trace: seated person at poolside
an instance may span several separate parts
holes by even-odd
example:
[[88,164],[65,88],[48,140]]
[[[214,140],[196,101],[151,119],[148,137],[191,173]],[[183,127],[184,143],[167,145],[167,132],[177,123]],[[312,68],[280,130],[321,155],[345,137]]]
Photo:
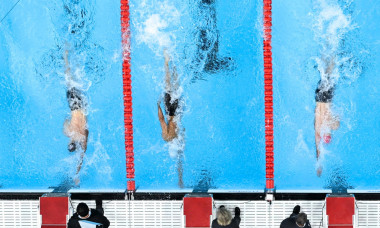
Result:
[[214,220],[213,220],[211,228],[239,228],[240,220],[241,222],[240,213],[240,209],[239,207],[235,207],[235,216],[233,219],[231,214],[223,205],[221,206],[220,206],[217,212],[217,218]]
[[76,212],[70,219],[67,225],[68,228],[79,228],[81,227],[80,223],[82,222],[80,221],[88,221],[98,223],[103,225],[103,228],[107,228],[111,225],[110,224],[109,220],[101,213],[97,210],[93,209],[89,209],[89,207],[84,203],[79,203],[77,207]]
[[[301,217],[300,215],[299,217],[301,208],[298,204],[297,206],[295,206],[291,215],[287,218],[282,221],[280,225],[280,228],[289,228],[296,227],[294,228],[303,227],[311,228],[311,226],[309,220],[307,220],[307,215],[303,213],[301,213]],[[297,222],[298,220],[298,224]],[[305,225],[302,225],[303,224]]]
[[[330,58],[329,62],[325,57],[323,61],[325,65],[325,72],[321,72],[322,77],[318,84],[315,94],[316,105],[315,114],[315,120],[314,124],[315,130],[315,138],[316,150],[317,162],[320,158],[320,147],[321,139],[323,143],[330,143],[331,139],[331,131],[339,128],[340,124],[339,119],[333,115],[331,108],[331,104],[334,92],[335,87],[335,83],[333,80],[332,73],[335,67],[335,63],[334,58]],[[322,167],[320,164],[317,168],[317,174],[319,177],[322,173]]]
[[[71,84],[73,84],[69,65],[68,56],[68,51],[66,51],[64,57],[66,68],[65,72],[68,86],[68,89],[66,93],[69,106],[71,110],[71,119],[65,121],[64,126],[64,134],[71,139],[68,145],[68,150],[71,152],[77,151],[79,145],[82,150],[80,161],[77,167],[76,175],[78,174],[81,168],[83,160],[84,154],[87,149],[87,141],[89,132],[87,128],[87,121],[85,111],[85,98],[80,90]],[[79,183],[79,179],[75,179],[77,185]]]
[[157,104],[158,108],[158,116],[160,123],[162,131],[162,138],[168,142],[174,140],[178,135],[178,127],[175,118],[179,103],[178,99],[173,99],[173,95],[178,88],[178,76],[175,67],[173,69],[173,79],[169,69],[169,61],[170,59],[166,51],[164,51],[165,61],[165,74],[166,72],[165,79],[165,111],[167,115],[167,124],[160,105],[160,100]]

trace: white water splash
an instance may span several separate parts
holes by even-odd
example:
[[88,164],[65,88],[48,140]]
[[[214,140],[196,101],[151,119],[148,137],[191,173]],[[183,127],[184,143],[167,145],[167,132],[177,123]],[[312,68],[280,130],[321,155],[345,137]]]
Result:
[[[365,57],[366,50],[357,50],[360,45],[359,41],[355,37],[348,35],[359,28],[353,21],[351,13],[345,13],[345,9],[349,7],[352,2],[348,0],[344,1],[332,0],[319,0],[315,2],[314,12],[315,22],[314,26],[315,38],[321,47],[321,55],[314,58],[317,64],[321,77],[321,81],[327,81],[327,77],[329,77],[330,84],[335,85],[340,79],[344,78],[345,83],[351,84],[353,82],[361,75],[363,67],[360,59]],[[331,62],[335,63],[334,64],[332,71],[329,75],[325,72]]]
[[181,22],[181,15],[178,9],[168,1],[160,2],[153,4],[148,5],[146,0],[140,3],[137,7],[137,10],[140,15],[139,18],[140,21],[134,21],[135,26],[137,30],[137,42],[146,44],[157,56],[162,56],[162,51],[164,48],[169,50],[171,53],[175,48],[177,38],[175,33],[178,28]]
[[323,167],[325,163],[326,157],[326,155],[330,154],[330,151],[325,148],[324,145],[325,145],[322,139],[318,146],[319,147],[319,151],[320,151],[319,157],[315,165],[316,170]]
[[108,162],[110,159],[110,157],[107,151],[104,147],[101,142],[101,137],[100,132],[97,137],[97,139],[94,143],[94,152],[91,154],[86,154],[83,167],[83,173],[86,173],[86,169],[87,171],[91,166],[91,169],[96,171],[96,176],[100,177],[102,178],[102,182],[108,182],[112,180],[112,176],[113,170],[111,166],[110,166]]
[[185,148],[184,137],[180,135],[178,137],[167,143],[169,154],[169,156],[173,159],[177,158],[180,152],[183,152]]
[[344,15],[343,11],[336,1],[318,0],[319,10],[319,15],[317,15],[317,19],[315,25],[317,38],[324,42],[323,48],[322,52],[327,52],[333,54],[337,51],[341,40],[347,31],[356,28],[352,23],[350,15]]
[[312,151],[308,146],[308,145],[305,140],[304,134],[302,129],[299,129],[298,132],[297,139],[297,143],[294,149],[297,154],[300,155],[305,155],[305,154],[311,157],[312,155]]

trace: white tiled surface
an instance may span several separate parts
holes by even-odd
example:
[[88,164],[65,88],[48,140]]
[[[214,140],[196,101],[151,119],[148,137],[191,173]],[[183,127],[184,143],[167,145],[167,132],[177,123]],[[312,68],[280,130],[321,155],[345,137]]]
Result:
[[[103,206],[107,217],[111,222],[111,227],[123,227],[127,228],[142,227],[167,227],[180,228],[182,223],[182,201],[166,200],[136,201],[130,201],[117,200],[113,201],[103,201]],[[237,206],[241,208],[241,215],[242,219],[240,227],[244,228],[259,227],[274,227],[278,228],[281,221],[290,215],[295,205],[301,205],[302,211],[307,214],[313,228],[317,227],[321,227],[323,201],[274,201],[271,205],[264,201],[214,201],[215,207],[223,205],[232,211]],[[39,209],[38,200],[0,200],[0,227],[19,228],[25,227],[32,228],[38,228]],[[359,227],[380,227],[380,201],[357,201],[358,213]],[[88,204],[90,208],[95,208],[95,201],[83,201]],[[71,201],[74,209],[78,203],[82,201]]]

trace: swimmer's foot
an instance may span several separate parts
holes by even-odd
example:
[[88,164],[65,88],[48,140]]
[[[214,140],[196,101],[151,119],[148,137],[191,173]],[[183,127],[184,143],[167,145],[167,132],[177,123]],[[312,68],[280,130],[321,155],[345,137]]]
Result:
[[317,176],[320,177],[321,177],[323,169],[322,170],[322,166],[319,166],[317,169]]
[[73,179],[75,185],[74,186],[78,187],[80,183],[80,181],[79,176],[75,176]]
[[179,180],[178,185],[180,189],[183,189],[184,187],[183,181],[181,180]]

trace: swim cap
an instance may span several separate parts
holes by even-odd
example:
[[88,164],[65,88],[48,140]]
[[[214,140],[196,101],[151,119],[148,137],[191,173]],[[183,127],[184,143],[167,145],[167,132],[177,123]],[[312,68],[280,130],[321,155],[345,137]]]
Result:
[[324,143],[328,144],[329,143],[331,142],[331,135],[324,135],[323,138]]
[[76,144],[73,142],[71,142],[68,146],[69,153],[70,152],[74,152],[76,149]]

